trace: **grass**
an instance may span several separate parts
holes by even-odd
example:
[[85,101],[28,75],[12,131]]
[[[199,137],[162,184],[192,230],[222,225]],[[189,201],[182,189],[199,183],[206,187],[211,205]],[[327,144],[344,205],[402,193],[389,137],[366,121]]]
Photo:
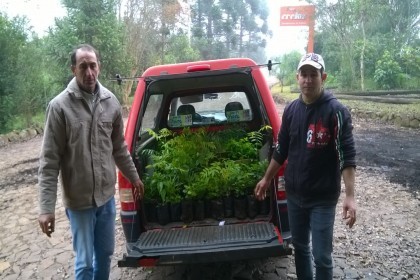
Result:
[[374,112],[381,116],[386,115],[391,115],[391,114],[403,116],[403,115],[408,116],[416,116],[420,118],[420,108],[419,104],[397,104],[381,103],[366,101],[344,100],[340,100],[343,104],[352,109],[356,109],[360,111],[369,112]]
[[286,102],[288,102],[292,101],[297,98],[298,98],[299,94],[300,93],[292,93],[291,91],[291,87],[289,86],[285,86],[283,87],[283,91],[281,91],[281,88],[279,84],[275,84],[271,89],[273,96],[278,96]]
[[27,123],[27,120],[21,116],[16,116],[8,120],[7,125],[4,131],[1,131],[0,134],[5,134],[14,131],[19,131],[24,130],[30,128],[40,128],[44,126],[45,118],[45,112],[41,112],[31,116],[30,123]]
[[[401,115],[416,116],[420,118],[420,104],[396,104],[382,103],[367,101],[349,100],[339,99],[341,103],[352,109],[356,109],[359,111],[370,112],[374,112],[380,116],[393,114],[396,115]],[[299,93],[294,93],[290,92],[290,86],[283,87],[283,92],[281,92],[280,85],[276,85],[271,89],[273,96],[278,96],[286,102],[289,102],[299,97]]]

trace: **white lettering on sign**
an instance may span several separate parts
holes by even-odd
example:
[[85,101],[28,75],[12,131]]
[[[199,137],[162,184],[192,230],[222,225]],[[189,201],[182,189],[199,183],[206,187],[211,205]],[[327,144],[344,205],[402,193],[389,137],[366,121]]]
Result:
[[304,20],[306,18],[305,14],[301,14],[297,12],[293,14],[282,14],[281,19],[284,20]]

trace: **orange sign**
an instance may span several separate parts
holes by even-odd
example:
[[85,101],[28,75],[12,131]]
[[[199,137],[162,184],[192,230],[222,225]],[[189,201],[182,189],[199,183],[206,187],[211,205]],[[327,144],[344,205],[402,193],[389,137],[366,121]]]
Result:
[[313,52],[314,46],[314,36],[315,14],[315,6],[311,5],[307,5],[303,6],[285,6],[280,8],[280,26],[309,26],[309,34],[308,39],[307,52]]
[[280,26],[309,26],[314,23],[315,10],[315,6],[311,5],[304,6],[286,6],[280,8]]

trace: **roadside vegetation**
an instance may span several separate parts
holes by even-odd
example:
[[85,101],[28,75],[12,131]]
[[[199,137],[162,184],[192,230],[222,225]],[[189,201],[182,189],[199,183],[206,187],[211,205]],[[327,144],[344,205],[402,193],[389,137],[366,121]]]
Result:
[[[340,94],[333,89],[333,94],[345,105],[351,110],[353,115],[367,119],[375,120],[379,120],[384,122],[401,126],[416,128],[420,128],[420,91],[409,96],[405,96],[408,101],[412,102],[411,104],[389,103],[384,98],[383,102],[360,100],[350,100]],[[287,104],[297,98],[298,98],[299,94],[294,87],[286,86],[281,87],[281,84],[276,84],[271,89],[273,95],[278,102],[283,102]]]
[[[125,109],[129,107],[137,79],[145,69],[152,65],[232,57],[248,57],[263,65],[270,59],[275,63],[273,70],[283,86],[294,85],[296,65],[302,53],[297,51],[278,57],[265,57],[265,46],[273,30],[280,27],[268,25],[268,18],[269,12],[266,0],[209,1],[205,0],[191,0],[187,1],[169,0],[148,1],[144,0],[123,1],[119,0],[60,0],[68,13],[62,18],[57,18],[45,36],[41,37],[33,32],[26,17],[10,18],[0,10],[0,135],[14,130],[41,127],[48,102],[64,88],[71,76],[69,54],[73,47],[81,43],[90,43],[100,51],[102,63],[100,81],[114,92]],[[316,6],[315,52],[322,54],[326,62],[330,85],[342,91],[361,91],[407,89],[420,90],[420,25],[419,21],[420,7],[418,0],[396,1],[354,0],[332,2],[324,0],[307,1]],[[412,112],[418,115],[415,106],[399,106],[403,112]],[[383,105],[371,105],[377,111]],[[122,76],[121,80],[116,80],[116,74]],[[364,105],[356,105],[364,110]]]
[[[416,99],[419,101],[413,104],[392,104],[375,102],[352,100],[340,99],[340,95],[338,93],[337,98],[344,104],[350,108],[353,108],[368,112],[370,111],[387,113],[406,114],[410,114],[415,115],[420,117],[420,97]],[[277,96],[276,100],[280,100],[286,103],[290,102],[299,97],[299,93],[291,91],[291,86],[283,87],[283,93],[281,90],[281,86],[277,84],[271,89],[274,96]]]

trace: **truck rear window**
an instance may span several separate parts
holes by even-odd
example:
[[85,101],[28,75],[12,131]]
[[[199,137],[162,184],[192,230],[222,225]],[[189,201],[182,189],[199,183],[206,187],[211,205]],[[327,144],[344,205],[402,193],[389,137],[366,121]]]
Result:
[[252,111],[250,107],[246,93],[242,91],[231,91],[227,92],[220,92],[202,93],[198,95],[194,95],[172,98],[171,105],[168,116],[168,127],[173,128],[192,126],[200,126],[223,123],[234,123],[251,121],[253,117]]

